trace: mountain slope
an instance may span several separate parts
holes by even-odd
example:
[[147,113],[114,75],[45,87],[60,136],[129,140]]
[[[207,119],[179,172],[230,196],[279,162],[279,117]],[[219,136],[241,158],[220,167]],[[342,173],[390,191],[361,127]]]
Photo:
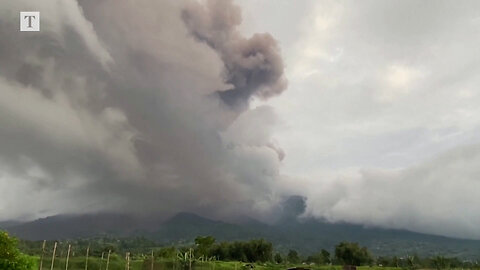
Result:
[[253,226],[250,224],[233,224],[220,221],[215,221],[201,217],[197,215],[189,213],[180,213],[165,222],[158,230],[151,234],[151,237],[162,243],[179,242],[190,242],[197,236],[202,236],[211,235],[220,241],[231,240],[242,240],[263,237],[265,237],[265,232],[268,226],[259,222],[255,224],[262,224]]
[[245,240],[255,238],[264,238],[272,242],[277,250],[284,252],[294,248],[304,254],[310,254],[323,249],[332,250],[335,245],[342,241],[352,241],[368,247],[376,255],[392,255],[403,256],[409,254],[417,254],[423,256],[430,256],[439,254],[467,258],[477,258],[480,253],[480,241],[457,239],[418,233],[408,231],[376,228],[367,228],[360,225],[345,224],[333,224],[311,219],[300,221],[294,219],[284,220],[279,224],[269,225],[250,219],[245,222],[235,224],[212,220],[191,213],[180,213],[164,222],[160,222],[160,218],[135,218],[127,215],[107,214],[72,216],[56,216],[18,225],[11,225],[6,229],[21,238],[30,240],[83,238],[100,236],[127,237],[142,235],[161,244],[183,244],[192,243],[195,238],[200,235],[212,235],[219,241]]
[[141,231],[145,230],[147,225],[145,220],[126,215],[118,214],[106,213],[104,214],[72,215],[60,215],[48,217],[16,225],[11,225],[3,228],[22,239],[31,240],[45,240],[66,239],[92,237],[105,235],[118,236],[129,236]]

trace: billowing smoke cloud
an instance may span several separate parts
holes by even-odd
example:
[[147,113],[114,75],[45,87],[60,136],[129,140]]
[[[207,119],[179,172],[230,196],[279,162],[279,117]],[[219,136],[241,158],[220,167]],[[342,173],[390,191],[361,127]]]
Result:
[[[310,186],[310,190],[303,190],[303,194],[308,197],[308,204],[306,216],[322,217],[332,222],[346,222],[391,228],[407,229],[425,233],[467,238],[480,239],[478,225],[480,221],[478,192],[480,185],[478,178],[480,174],[480,144],[473,145],[458,147],[442,154],[435,158],[404,169],[366,169],[359,171],[344,172],[336,175],[323,175],[324,180],[315,184],[303,182],[299,186]],[[292,186],[291,191],[296,189]]]
[[299,195],[295,195],[288,197],[286,200],[281,203],[282,208],[280,221],[295,220],[305,212],[306,208],[306,197],[298,196]]
[[[206,2],[179,1],[57,0],[0,1],[0,210],[3,219],[23,217],[31,218],[59,213],[74,213],[102,211],[120,211],[169,214],[179,211],[192,211],[209,216],[227,217],[233,213],[238,215],[267,216],[280,197],[274,187],[279,177],[278,169],[283,153],[271,136],[271,127],[275,122],[275,114],[269,106],[248,110],[249,97],[256,96],[265,99],[281,93],[286,87],[282,61],[275,40],[268,34],[256,35],[249,39],[242,38],[235,27],[241,23],[240,10],[229,1]],[[42,16],[41,32],[18,32],[18,13],[24,10],[39,10]]]
[[236,28],[241,22],[241,15],[240,8],[233,6],[230,0],[209,0],[204,4],[192,1],[182,12],[182,17],[191,33],[200,41],[204,42],[219,54],[226,68],[223,75],[225,82],[229,84],[229,88],[217,93],[225,103],[231,106],[243,108],[247,105],[250,98],[254,96],[264,99],[277,95],[286,89],[286,80],[283,73],[284,69],[283,62],[275,40],[269,33],[257,34],[248,39],[241,36]]
[[[282,172],[302,177],[285,182],[285,190],[308,197],[306,216],[313,216],[335,222],[341,221],[382,227],[407,229],[419,232],[480,239],[480,139],[480,54],[476,53],[480,40],[477,34],[480,26],[480,2],[470,1],[464,5],[457,5],[447,1],[424,2],[411,1],[310,1],[305,9],[297,11],[294,4],[284,8],[298,17],[287,22],[298,21],[302,31],[288,33],[295,46],[283,47],[288,60],[290,88],[302,90],[300,95],[291,90],[271,101],[280,117],[291,129],[275,134],[289,154]],[[252,5],[257,17],[277,6],[273,4],[257,8]],[[286,27],[287,23],[281,24],[285,15],[273,23],[268,19],[266,24]],[[282,44],[288,44],[288,39],[282,36]],[[286,14],[281,9],[274,14]]]

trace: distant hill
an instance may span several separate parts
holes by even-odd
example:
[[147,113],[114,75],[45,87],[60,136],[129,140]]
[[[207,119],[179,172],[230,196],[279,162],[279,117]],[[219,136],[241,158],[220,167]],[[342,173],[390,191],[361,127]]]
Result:
[[332,250],[335,245],[342,241],[354,241],[368,247],[371,252],[376,255],[394,255],[401,256],[415,254],[423,256],[439,255],[454,256],[465,258],[478,258],[480,251],[480,240],[467,240],[417,233],[408,231],[376,228],[367,228],[361,225],[345,224],[334,224],[311,219],[299,221],[293,218],[284,220],[278,224],[268,225],[250,218],[236,224],[213,220],[189,213],[180,213],[163,222],[158,218],[141,218],[118,214],[75,215],[63,215],[50,217],[21,224],[10,224],[2,227],[22,239],[30,240],[87,238],[100,236],[123,237],[130,237],[142,235],[161,244],[190,244],[197,235],[213,235],[218,241],[245,240],[255,238],[264,238],[272,242],[277,250],[284,252],[294,248],[304,254],[310,254],[323,249]]
[[[14,225],[4,226],[0,223],[0,228],[3,228],[22,239],[29,240],[47,240],[64,239],[83,238],[101,236],[106,236],[127,237],[151,229],[149,226],[154,226],[154,219],[143,219],[122,214],[105,213],[101,214],[71,215],[62,215],[52,216],[24,223]],[[159,226],[162,222],[159,222],[155,225]]]
[[248,223],[240,224],[235,224],[212,220],[189,213],[179,213],[162,224],[159,229],[151,233],[150,236],[155,240],[162,243],[169,243],[173,242],[180,243],[186,243],[190,242],[197,236],[213,235],[218,241],[227,240],[243,240],[255,238],[264,237],[270,226],[259,222],[252,222],[251,219]]
[[10,220],[12,221],[6,221],[0,222],[0,228],[4,229],[15,226],[22,224],[22,222],[20,221]]

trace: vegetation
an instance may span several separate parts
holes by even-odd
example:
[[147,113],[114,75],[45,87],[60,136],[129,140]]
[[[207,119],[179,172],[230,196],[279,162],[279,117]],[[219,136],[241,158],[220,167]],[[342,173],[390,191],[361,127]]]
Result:
[[17,247],[17,241],[15,238],[11,237],[5,232],[0,231],[0,269],[5,270],[30,270],[33,266],[33,260],[27,256],[21,253]]
[[301,260],[299,256],[297,251],[295,250],[289,250],[288,254],[287,255],[287,261],[291,263],[293,263],[295,264],[300,262]]
[[207,255],[211,257],[213,256],[218,260],[231,261],[254,262],[267,262],[272,261],[273,257],[273,248],[272,244],[262,239],[257,240],[253,240],[246,242],[237,241],[233,242],[224,242],[217,244],[212,244],[210,248],[207,252]]
[[373,259],[366,247],[361,247],[356,243],[342,242],[335,247],[335,255],[336,259],[346,265],[354,265],[358,266],[363,265],[369,265],[373,263]]
[[312,263],[320,265],[325,265],[330,264],[332,263],[332,259],[330,254],[327,250],[323,249],[320,252],[312,255],[308,256],[306,260],[308,263]]
[[[76,270],[85,269],[87,246],[89,249],[88,270],[106,270],[107,260],[109,265],[109,270],[125,270],[127,264],[126,253],[129,253],[129,270],[158,270],[162,269],[183,270],[251,270],[283,270],[294,267],[301,267],[316,270],[327,270],[342,269],[342,265],[357,265],[361,269],[455,269],[480,269],[480,265],[475,261],[463,261],[453,257],[436,256],[427,258],[422,258],[415,255],[396,257],[374,257],[366,247],[362,247],[356,243],[342,242],[335,246],[332,253],[324,248],[308,256],[292,249],[287,252],[274,251],[273,244],[263,239],[256,239],[245,241],[218,242],[212,236],[199,236],[192,242],[180,245],[159,247],[156,243],[143,238],[127,239],[115,239],[103,238],[58,242],[53,269],[65,269],[66,263],[67,250],[69,243],[73,247],[69,259],[68,270]],[[26,261],[26,268],[10,268],[0,267],[0,269],[39,269],[39,264],[42,252],[42,242],[31,242],[23,241],[20,246],[22,251],[35,257],[36,265],[32,267],[31,258],[17,251],[17,257]],[[54,242],[47,242],[43,264],[43,269],[50,269]],[[11,248],[13,239],[8,237],[9,241]],[[111,253],[110,258],[106,259],[109,250]]]
[[[395,256],[402,257],[415,254],[421,257],[434,257],[438,255],[449,257],[456,257],[462,260],[477,260],[480,255],[480,240],[470,240],[458,239],[422,234],[399,230],[382,229],[349,224],[332,224],[316,220],[306,219],[301,222],[291,220],[269,225],[253,220],[238,224],[222,222],[187,213],[180,213],[162,223],[153,225],[146,221],[139,220],[138,226],[144,223],[146,227],[154,226],[156,231],[145,231],[141,229],[135,229],[134,225],[128,229],[114,218],[108,216],[85,216],[76,218],[56,217],[47,218],[49,222],[34,221],[27,227],[21,225],[9,227],[10,232],[26,238],[36,236],[41,240],[59,236],[63,239],[76,239],[69,241],[78,250],[86,250],[87,245],[91,244],[93,251],[102,252],[98,248],[108,245],[114,246],[117,253],[131,252],[136,253],[148,253],[153,248],[171,245],[179,247],[184,246],[192,246],[195,238],[200,235],[206,236],[211,235],[215,237],[217,242],[264,238],[274,245],[275,253],[279,253],[285,258],[290,250],[295,250],[302,256],[314,255],[324,249],[334,255],[334,246],[342,240],[359,243],[369,249],[374,256],[391,257]],[[36,242],[36,250],[33,254],[39,254],[42,242]],[[87,225],[93,219],[98,223]],[[30,242],[26,246],[33,246]],[[84,236],[83,240],[78,238]],[[105,224],[109,224],[107,229]]]

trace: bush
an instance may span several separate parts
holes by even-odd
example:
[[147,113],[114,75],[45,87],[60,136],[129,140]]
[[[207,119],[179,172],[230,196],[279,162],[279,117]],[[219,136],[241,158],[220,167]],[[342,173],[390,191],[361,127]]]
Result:
[[236,242],[224,242],[212,245],[210,249],[209,256],[212,257],[212,256],[220,260],[233,260],[247,262],[267,262],[272,261],[273,257],[273,248],[272,244],[262,239],[255,240],[251,240],[246,242],[234,241]]
[[289,250],[288,254],[287,255],[287,261],[291,263],[294,263],[295,264],[300,262],[300,258],[297,251],[295,250]]
[[33,267],[33,263],[32,259],[25,255],[21,253],[17,247],[17,240],[14,238],[9,236],[6,232],[0,231],[0,269],[5,270],[29,270]]
[[371,264],[373,260],[371,256],[366,247],[361,247],[356,243],[342,242],[335,247],[335,257],[341,262],[346,265],[355,265],[357,266]]

